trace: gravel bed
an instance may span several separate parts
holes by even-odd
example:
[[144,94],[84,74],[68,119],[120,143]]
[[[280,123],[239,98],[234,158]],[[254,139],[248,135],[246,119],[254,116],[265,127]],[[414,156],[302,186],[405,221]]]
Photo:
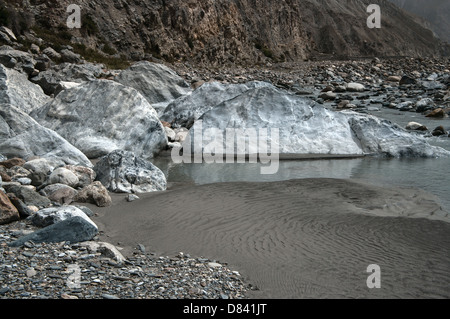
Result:
[[145,252],[145,247],[139,245],[131,256],[119,262],[98,252],[94,253],[82,243],[71,244],[66,242],[37,244],[30,242],[19,248],[8,247],[8,243],[35,228],[25,220],[0,226],[0,299],[151,299],[244,299],[247,291],[251,289],[251,285],[246,285],[237,271],[233,271],[223,264],[204,258],[195,258],[183,253],[171,257],[157,256],[152,253]]

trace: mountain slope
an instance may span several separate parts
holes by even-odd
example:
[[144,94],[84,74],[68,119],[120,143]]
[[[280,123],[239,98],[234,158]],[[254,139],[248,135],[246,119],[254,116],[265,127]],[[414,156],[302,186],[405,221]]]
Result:
[[32,28],[38,36],[45,39],[62,38],[61,44],[68,41],[78,49],[90,48],[117,56],[119,52],[134,60],[140,60],[151,56],[173,61],[177,60],[218,64],[236,62],[244,64],[253,64],[267,60],[282,61],[298,61],[323,55],[360,56],[411,56],[436,55],[443,51],[440,42],[432,36],[432,32],[415,22],[414,18],[387,1],[380,1],[382,10],[382,29],[369,29],[365,23],[369,15],[365,10],[372,0],[225,0],[160,0],[151,2],[120,0],[79,1],[82,11],[82,28],[69,30],[65,25],[68,14],[65,10],[72,0],[54,1],[33,0],[26,7],[16,5],[14,0],[0,1],[16,20],[8,22],[15,32],[23,33]]
[[428,1],[420,0],[389,0],[401,8],[425,19],[429,25],[430,28],[434,31],[437,36],[446,41],[450,43],[450,1],[446,0],[426,0]]

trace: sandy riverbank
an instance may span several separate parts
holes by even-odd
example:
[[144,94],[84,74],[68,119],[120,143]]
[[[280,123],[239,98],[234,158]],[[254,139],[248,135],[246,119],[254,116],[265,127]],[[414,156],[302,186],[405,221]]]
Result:
[[[124,254],[131,253],[138,243],[145,245],[149,250],[162,255],[174,255],[181,251],[196,255],[228,262],[231,269],[239,271],[246,280],[260,288],[249,297],[266,298],[448,298],[450,294],[450,278],[447,273],[450,266],[450,223],[436,219],[447,219],[432,195],[417,189],[398,189],[374,186],[352,180],[330,179],[305,179],[270,183],[225,183],[196,186],[173,184],[167,191],[140,195],[140,200],[127,202],[124,195],[113,195],[113,206],[106,208],[90,207],[98,214],[92,219],[100,226],[102,240],[121,246]],[[368,289],[366,283],[368,275],[366,269],[369,264],[378,264],[381,268],[381,289]]]

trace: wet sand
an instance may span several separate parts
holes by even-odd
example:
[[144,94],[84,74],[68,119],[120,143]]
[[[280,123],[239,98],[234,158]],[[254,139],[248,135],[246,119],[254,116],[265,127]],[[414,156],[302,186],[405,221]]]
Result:
[[[174,185],[164,192],[140,194],[140,201],[126,202],[125,195],[115,194],[110,208],[93,208],[98,215],[92,218],[103,232],[100,239],[123,247],[125,256],[141,243],[154,253],[171,256],[182,252],[227,262],[231,269],[239,271],[246,281],[260,288],[250,294],[250,298],[450,298],[450,220],[437,204],[433,196],[418,189],[403,189],[375,186],[354,180],[334,179],[302,179],[280,182],[239,182],[202,185]],[[369,289],[365,283],[369,274],[365,271],[371,263],[381,267],[381,289]]]

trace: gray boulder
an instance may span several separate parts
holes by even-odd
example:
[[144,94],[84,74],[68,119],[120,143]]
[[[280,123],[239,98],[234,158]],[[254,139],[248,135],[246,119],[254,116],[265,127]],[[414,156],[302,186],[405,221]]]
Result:
[[[265,154],[266,149],[276,145],[280,154],[348,155],[384,155],[397,157],[410,156],[449,156],[450,152],[438,147],[430,146],[423,137],[412,134],[394,124],[369,115],[363,115],[350,111],[334,112],[303,98],[272,87],[264,87],[247,91],[235,98],[224,102],[202,115],[190,130],[188,139],[185,141],[183,151],[191,151],[191,153],[226,154],[228,149],[235,154],[241,154],[238,146],[246,145],[245,154],[258,153]],[[242,131],[233,131],[236,135],[230,147],[226,145],[227,137],[227,129],[238,129]],[[271,135],[274,128],[279,130],[278,139]],[[261,145],[267,148],[260,149]]]
[[39,208],[45,208],[51,206],[51,201],[47,198],[41,195],[27,186],[18,185],[12,184],[6,186],[4,182],[3,186],[8,193],[12,193],[26,205],[29,206],[35,206]]
[[39,159],[34,159],[27,162],[22,166],[27,169],[30,173],[29,177],[31,180],[32,185],[37,186],[41,185],[42,184],[47,180],[48,176],[54,169],[54,167],[47,159],[43,158],[37,158]]
[[14,70],[7,68],[0,64],[0,103],[10,104],[28,114],[35,109],[47,103],[50,99],[47,95],[45,95],[41,88],[28,80],[27,76]]
[[74,145],[90,158],[105,155],[116,149],[122,149],[132,151],[143,158],[150,158],[157,154],[167,147],[167,138],[163,127],[157,116],[156,112],[142,95],[134,89],[109,80],[99,80],[85,83],[75,88],[62,91],[56,98],[31,114],[35,119],[47,127],[57,132]]
[[88,241],[93,239],[98,232],[98,228],[84,218],[79,216],[69,218],[57,223],[38,230],[28,235],[24,236],[8,245],[12,247],[19,247],[28,241],[32,241],[36,243],[68,242],[73,243]]
[[27,160],[35,156],[50,159],[58,158],[67,164],[71,164],[91,167],[92,165],[88,158],[80,151],[54,131],[42,126],[24,112],[15,107],[10,104],[0,104],[0,147],[2,154],[8,157],[19,157]]
[[64,204],[69,204],[73,202],[78,193],[78,191],[68,185],[56,183],[56,184],[49,185],[39,191],[40,194],[46,197],[53,202]]
[[141,193],[166,190],[167,185],[166,177],[163,172],[153,164],[143,159],[136,156],[131,152],[121,150],[117,150],[103,157],[94,167],[97,176],[97,180],[101,182],[109,191],[123,193]]
[[164,65],[146,61],[142,61],[134,64],[127,69],[119,73],[114,80],[126,86],[129,86],[134,88],[142,94],[152,106],[166,105],[173,100],[191,92],[189,84],[184,81],[176,72]]
[[70,218],[75,217],[80,217],[84,219],[95,227],[97,228],[96,224],[80,209],[74,206],[68,206],[53,207],[42,209],[37,212],[31,217],[31,221],[35,226],[40,227],[46,227],[50,225],[55,224]]
[[99,207],[103,207],[110,206],[112,201],[107,189],[98,181],[96,181],[91,184],[86,186],[78,192],[75,201],[80,202],[93,203]]
[[260,87],[269,86],[270,83],[254,81],[244,84],[224,84],[217,82],[210,82],[204,84],[190,94],[182,97],[170,103],[165,109],[160,118],[163,121],[171,123],[173,127],[178,127],[178,126],[190,128],[197,119],[206,112],[223,102],[232,99],[246,91],[253,88]]
[[56,169],[50,174],[49,179],[49,183],[52,184],[64,184],[72,187],[76,187],[78,185],[79,181],[78,177],[70,170],[63,167],[61,167]]
[[[85,82],[94,81],[101,76],[105,75],[102,66],[103,65],[90,63],[79,64],[67,63],[61,63],[45,71],[41,72],[37,75],[31,78],[30,81],[39,85],[47,95],[56,94],[68,87],[73,87],[74,83],[81,84]],[[67,83],[73,83],[68,85]]]
[[424,137],[414,134],[409,133],[408,131],[389,121],[372,116],[364,116],[354,113],[350,113],[348,119],[349,125],[357,141],[358,139],[364,154],[379,155],[390,157],[446,157],[450,156],[450,152],[442,148],[430,145]]
[[26,73],[27,75],[31,75],[35,70],[35,66],[36,62],[33,57],[30,53],[14,49],[8,46],[2,46],[0,49],[0,63],[8,68],[13,68],[20,72]]

